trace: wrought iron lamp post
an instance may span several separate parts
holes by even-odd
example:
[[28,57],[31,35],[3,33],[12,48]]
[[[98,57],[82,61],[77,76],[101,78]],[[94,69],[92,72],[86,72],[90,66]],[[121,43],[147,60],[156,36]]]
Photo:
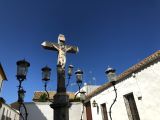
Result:
[[[81,91],[80,91],[83,80],[83,71],[79,69],[75,72],[76,78],[76,82],[78,86],[79,91],[77,92],[74,99],[76,99],[76,97],[78,94],[79,93],[81,93]],[[80,95],[81,95],[82,94],[80,94]],[[80,99],[81,99],[81,98],[80,97]]]
[[18,90],[19,98],[18,102],[20,103],[23,103],[24,101],[24,99],[26,91],[24,90],[22,89],[24,88],[20,88],[19,92]]
[[83,107],[80,120],[84,120],[81,118],[83,118],[84,108],[84,102],[86,98],[86,94],[85,96],[86,92],[83,90],[81,90],[81,86],[83,81],[83,71],[79,69],[75,72],[76,76],[76,82],[78,86],[79,91],[77,92],[74,99],[76,99],[76,97],[79,93],[80,95],[80,101],[82,102],[83,106]]
[[85,96],[86,92],[83,90],[81,90],[80,93],[80,100],[83,104],[85,100],[86,98],[86,94]]
[[86,98],[86,94],[85,96],[86,92],[83,90],[81,90],[80,93],[80,101],[82,102],[83,106],[83,107],[80,120],[83,120],[84,107],[84,102]]
[[77,78],[76,82],[78,86],[79,90],[80,93],[81,84],[82,86],[83,75],[83,71],[79,69],[75,72],[76,76],[76,80]]
[[117,77],[115,71],[116,73],[116,70],[109,67],[108,69],[107,67],[107,70],[105,72],[109,81],[112,85],[114,87],[115,95],[115,100],[114,98],[113,102],[110,107],[109,112],[110,120],[112,120],[111,111],[111,110],[113,106],[116,101],[117,97],[117,89],[115,87]]
[[73,65],[69,65],[68,70],[68,81],[66,85],[66,90],[69,85],[71,77],[73,73],[73,70],[74,66]]
[[[50,68],[47,66],[46,66],[41,69],[42,71],[42,80],[44,83],[45,93],[46,91],[48,99],[51,103],[50,99],[49,94],[47,90],[47,85],[50,80],[51,72],[51,68]],[[70,79],[73,73],[73,70],[74,66],[73,65],[69,65],[68,70],[68,84],[67,82],[66,89],[68,87]]]
[[70,79],[73,73],[73,70],[74,66],[73,65],[69,65],[68,70],[68,78]]
[[47,84],[50,80],[51,70],[52,69],[47,66],[46,66],[41,69],[42,71],[42,80],[44,83],[45,93],[46,91],[47,95],[48,101],[50,101],[50,97],[48,92],[47,89]]
[[[16,75],[18,82],[19,80],[18,93],[18,97],[19,109],[21,117],[25,120],[27,120],[28,115],[27,110],[24,104],[24,97],[26,92],[27,91],[23,90],[22,83],[26,78],[27,72],[28,72],[28,68],[30,65],[30,63],[24,60],[19,60],[21,61],[17,61],[17,75]],[[22,114],[21,111],[21,107],[24,107],[25,113],[25,118]]]

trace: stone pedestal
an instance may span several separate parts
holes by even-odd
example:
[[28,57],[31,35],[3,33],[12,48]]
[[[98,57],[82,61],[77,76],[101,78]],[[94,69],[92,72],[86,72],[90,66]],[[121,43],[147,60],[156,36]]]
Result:
[[69,120],[69,109],[70,105],[69,100],[69,96],[65,93],[57,93],[54,97],[54,102],[50,105],[52,109],[53,107],[54,111],[54,120]]
[[57,92],[53,99],[53,103],[49,106],[52,106],[50,107],[54,109],[54,120],[69,120],[69,109],[70,105],[69,101],[69,97],[66,92],[65,83],[65,69],[63,68],[59,65],[57,65],[57,80],[58,78],[57,83]]

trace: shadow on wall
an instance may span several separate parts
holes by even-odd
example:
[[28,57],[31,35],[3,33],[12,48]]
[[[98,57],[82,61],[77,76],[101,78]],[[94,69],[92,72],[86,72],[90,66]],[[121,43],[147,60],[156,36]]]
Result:
[[[25,103],[27,109],[28,115],[28,120],[48,120],[44,115],[44,114],[40,109],[35,103]],[[45,108],[44,107],[44,109],[45,109]],[[46,109],[47,109],[47,108],[46,107]],[[23,111],[24,111],[24,110],[23,109]]]

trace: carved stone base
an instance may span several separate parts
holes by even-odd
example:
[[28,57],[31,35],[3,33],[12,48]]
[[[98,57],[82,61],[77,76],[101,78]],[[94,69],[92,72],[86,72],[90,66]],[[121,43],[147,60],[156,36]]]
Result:
[[69,120],[69,107],[71,106],[69,102],[69,96],[65,93],[57,93],[54,97],[54,102],[49,106],[54,109],[54,120]]

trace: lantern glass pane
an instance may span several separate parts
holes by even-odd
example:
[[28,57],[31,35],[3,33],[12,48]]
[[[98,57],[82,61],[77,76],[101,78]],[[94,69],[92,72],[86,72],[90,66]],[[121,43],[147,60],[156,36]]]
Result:
[[77,77],[77,83],[81,83],[83,78],[82,79],[82,74],[77,74],[76,79]]
[[70,66],[68,69],[68,75],[71,76],[73,72],[73,70]]
[[19,60],[21,61],[17,61],[17,78],[18,80],[22,80],[26,79],[27,71],[28,73],[28,68],[30,65],[30,63],[24,60]]
[[116,74],[112,72],[110,74],[109,72],[107,76],[109,81],[111,82],[112,81],[116,81]]
[[83,101],[85,100],[85,93],[81,93],[80,96],[80,100]]
[[17,75],[24,76],[26,76],[27,72],[27,67],[26,67],[23,65],[18,65],[17,68]]
[[50,80],[50,76],[51,72],[47,70],[48,71],[43,71],[42,74],[42,79],[45,80]]

